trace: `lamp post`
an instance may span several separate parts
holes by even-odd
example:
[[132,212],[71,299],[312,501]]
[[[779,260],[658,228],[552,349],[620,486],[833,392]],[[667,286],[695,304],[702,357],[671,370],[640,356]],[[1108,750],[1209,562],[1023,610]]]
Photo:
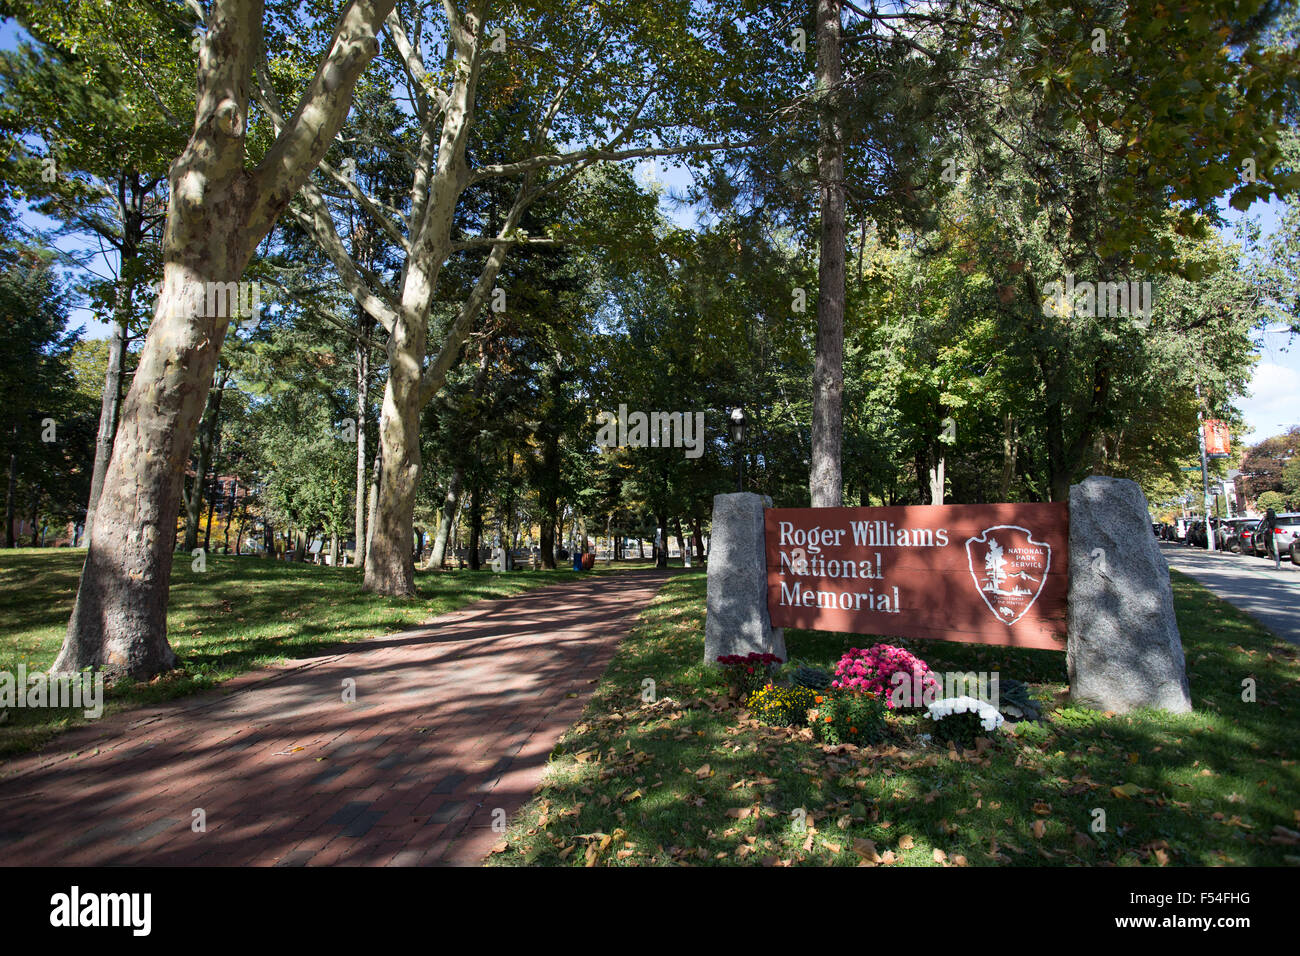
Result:
[[729,430],[731,441],[736,449],[737,465],[737,492],[743,492],[744,459],[742,448],[744,443],[746,424],[745,416],[742,408],[736,407],[731,411],[729,419]]

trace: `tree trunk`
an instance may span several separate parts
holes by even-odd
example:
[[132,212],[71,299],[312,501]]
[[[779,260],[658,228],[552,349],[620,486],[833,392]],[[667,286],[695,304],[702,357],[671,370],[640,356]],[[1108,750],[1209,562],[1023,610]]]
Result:
[[697,517],[692,517],[691,521],[693,544],[697,563],[702,563],[704,560],[704,554],[703,539],[700,519]]
[[482,529],[482,495],[481,490],[477,485],[472,489],[471,496],[469,530],[469,539],[467,545],[469,568],[474,571],[480,570],[480,541]]
[[121,418],[102,489],[77,596],[64,643],[52,671],[77,672],[89,667],[103,669],[110,679],[124,674],[142,680],[175,666],[176,657],[167,640],[166,610],[183,476],[231,316],[205,307],[213,289],[228,289],[240,278],[252,253],[329,148],[348,113],[356,80],[378,50],[376,30],[393,6],[392,0],[363,0],[345,7],[332,41],[300,103],[255,169],[245,165],[249,81],[262,43],[262,0],[213,0],[198,57],[195,124],[189,142],[170,168],[170,200],[162,245],[163,287]]
[[219,454],[219,445],[214,451],[213,462],[210,470],[212,474],[208,494],[208,512],[204,535],[203,547],[205,554],[211,554],[210,542],[212,527],[215,515],[215,508],[218,484],[217,463],[217,458]]
[[215,437],[226,380],[224,375],[220,383],[209,389],[204,412],[199,429],[199,443],[195,474],[186,503],[186,522],[183,548],[188,554],[198,547],[199,522],[205,497],[204,490],[208,485],[208,473],[211,466],[215,444]]
[[143,680],[176,665],[176,658],[166,638],[166,608],[184,469],[210,388],[227,319],[211,320],[203,316],[206,283],[230,280],[226,274],[203,273],[174,261],[164,267],[164,286],[137,370],[123,408],[123,419],[105,478],[75,606],[65,641],[52,670],[58,673],[101,667],[110,678],[126,675]]
[[34,487],[32,506],[31,547],[37,547],[40,543],[39,520],[39,508],[42,495],[42,490],[39,484]]
[[383,469],[382,456],[377,454],[372,462],[371,475],[368,489],[367,520],[367,525],[364,549],[368,554],[375,525],[375,519],[378,506],[378,500],[379,486]]
[[[127,338],[119,313],[119,320],[113,323],[108,349],[108,360],[104,384],[101,395],[101,407],[84,534],[88,541],[93,529],[98,505],[114,443],[121,400],[122,374]],[[129,290],[122,290],[117,294],[130,296]]]
[[1003,502],[1008,500],[1015,473],[1018,449],[1018,443],[1013,416],[1008,412],[1005,417],[1003,447],[1003,467],[999,485],[998,501]]
[[356,346],[356,359],[357,373],[356,386],[357,394],[355,431],[356,437],[356,463],[354,513],[354,563],[364,566],[367,536],[366,506],[367,478],[367,449],[366,426],[368,411],[368,392],[370,373],[370,355],[368,337],[375,325],[373,318],[363,309],[358,308],[358,340]]
[[810,490],[812,507],[836,507],[842,504],[842,468],[843,324],[845,305],[845,190],[843,154],[840,129],[836,118],[842,73],[840,54],[841,24],[841,0],[818,0],[816,10],[816,83],[819,111],[819,140],[817,158],[820,199],[820,243],[818,308],[815,352]]
[[225,516],[226,518],[223,537],[223,553],[229,555],[230,553],[230,546],[229,542],[230,536],[231,526],[233,522],[237,487],[239,482],[232,478],[229,497],[225,509]]
[[656,516],[657,530],[655,564],[657,569],[666,569],[668,565],[668,552],[667,541],[670,531],[666,516]]
[[684,564],[687,551],[681,520],[678,518],[674,519],[675,535]]
[[[15,523],[16,519],[16,504],[17,462],[16,451],[11,451],[9,459],[5,516],[5,546],[13,549],[16,545]],[[18,428],[16,424],[13,429],[13,441],[17,443]]]
[[365,564],[364,590],[389,596],[412,596],[416,594],[412,550],[415,499],[421,468],[419,429],[421,406],[420,379],[425,347],[423,327],[418,323],[399,323],[388,338],[389,374],[386,385],[380,427],[380,452],[384,463],[380,479],[378,502]]
[[930,454],[932,464],[928,467],[929,500],[931,505],[943,505],[945,493],[945,457],[942,451],[937,453],[932,450]]
[[429,564],[433,569],[441,569],[444,565],[447,542],[459,502],[464,476],[464,469],[462,465],[457,465],[453,472],[445,499],[434,542]]

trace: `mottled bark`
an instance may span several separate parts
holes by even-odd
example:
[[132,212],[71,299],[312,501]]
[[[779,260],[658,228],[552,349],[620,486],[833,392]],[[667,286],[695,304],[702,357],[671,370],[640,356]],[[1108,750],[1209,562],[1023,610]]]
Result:
[[[116,431],[121,401],[122,371],[126,349],[127,337],[121,320],[113,322],[108,345],[108,358],[104,384],[101,395],[101,407],[84,534],[87,541],[93,531],[98,504],[111,455]],[[130,295],[126,290],[119,290],[118,296]]]
[[421,368],[425,347],[423,323],[400,323],[388,337],[389,376],[386,384],[380,424],[380,445],[383,462],[373,527],[365,561],[364,589],[391,596],[411,596],[416,593],[412,550],[415,500],[421,468],[419,433]]
[[262,0],[213,0],[199,55],[195,126],[189,142],[170,170],[170,200],[162,245],[163,285],[134,379],[124,403],[113,452],[105,476],[74,610],[54,672],[75,672],[90,667],[104,670],[110,678],[122,675],[144,680],[175,665],[177,659],[167,640],[166,609],[183,476],[230,317],[207,314],[208,284],[237,282],[255,248],[331,145],[349,110],[355,81],[378,49],[374,31],[394,4],[389,0],[357,0],[346,7],[329,48],[294,115],[254,170],[244,165],[249,82],[261,44]]
[[356,365],[356,463],[354,509],[354,564],[364,565],[367,534],[366,496],[367,484],[367,449],[366,426],[368,414],[370,367],[369,337],[374,327],[374,319],[358,307],[358,338],[355,349]]
[[447,542],[459,504],[461,491],[464,479],[464,467],[458,465],[453,472],[444,501],[429,563],[432,568],[440,569],[444,566]]

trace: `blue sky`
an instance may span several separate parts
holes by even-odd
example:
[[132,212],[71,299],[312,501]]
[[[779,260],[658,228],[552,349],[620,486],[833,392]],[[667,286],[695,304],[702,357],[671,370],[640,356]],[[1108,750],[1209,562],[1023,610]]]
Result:
[[[1300,423],[1300,349],[1296,348],[1292,337],[1284,328],[1261,331],[1256,340],[1258,358],[1249,393],[1237,401],[1248,430],[1243,441],[1253,442],[1281,432]],[[668,188],[676,190],[687,184],[687,172],[656,161],[654,178]],[[1279,203],[1263,206],[1256,204],[1244,214],[1260,223],[1265,235],[1276,226]],[[73,322],[86,325],[88,338],[106,337],[109,330],[86,309],[76,309]],[[665,197],[661,204],[666,214],[681,226],[695,226],[694,212],[674,205]],[[0,22],[0,49],[12,49],[16,44],[21,31],[10,21]],[[57,224],[27,211],[22,220],[32,228],[51,229]],[[115,259],[104,260],[101,256],[94,265],[94,270],[102,275],[115,273]],[[89,245],[70,239],[64,239],[56,244],[66,251],[84,252]],[[642,182],[649,180],[650,168],[643,164],[638,173]],[[1227,216],[1230,226],[1244,215],[1230,209]]]

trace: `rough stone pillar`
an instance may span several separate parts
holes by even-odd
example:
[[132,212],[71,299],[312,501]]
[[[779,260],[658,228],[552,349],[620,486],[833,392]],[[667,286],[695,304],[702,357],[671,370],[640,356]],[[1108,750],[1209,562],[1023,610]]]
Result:
[[764,508],[771,506],[771,498],[750,493],[731,493],[714,496],[711,539],[707,567],[707,604],[705,652],[705,663],[716,664],[717,657],[730,654],[773,653],[785,661],[786,653],[782,628],[772,628],[767,604],[764,532]]
[[1192,710],[1183,650],[1175,616],[1168,568],[1151,531],[1146,500],[1136,483],[1128,480],[1093,476],[1070,488],[1069,515],[1068,668],[1072,701],[1084,706],[1122,713],[1145,707],[1180,713]]

